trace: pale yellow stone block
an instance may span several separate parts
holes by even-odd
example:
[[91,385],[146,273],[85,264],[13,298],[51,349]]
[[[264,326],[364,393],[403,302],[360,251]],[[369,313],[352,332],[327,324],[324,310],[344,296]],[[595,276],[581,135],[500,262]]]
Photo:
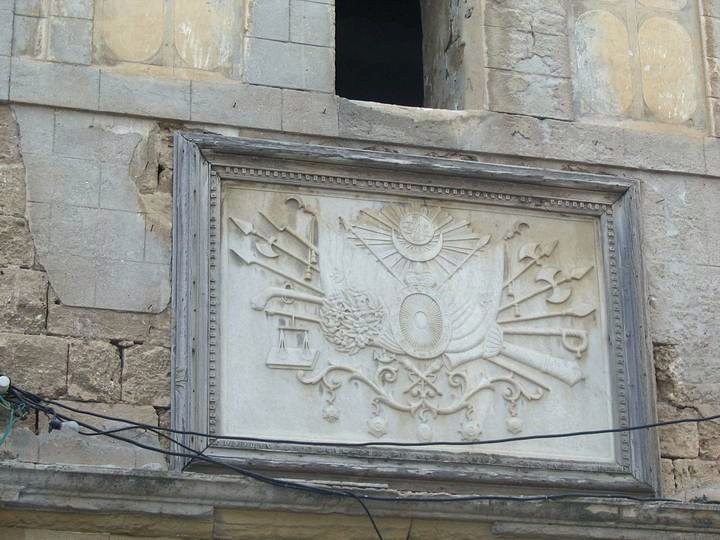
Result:
[[96,22],[101,47],[106,47],[116,59],[121,61],[142,62],[150,61],[159,51],[163,42],[164,12],[164,0],[100,0],[97,7]]
[[176,50],[183,63],[180,67],[186,67],[207,70],[214,70],[227,65],[232,57],[234,41],[241,43],[234,34],[235,23],[237,18],[235,11],[237,2],[230,0],[212,0],[201,2],[194,0],[176,0],[174,11],[175,15],[174,36]]
[[576,87],[579,94],[580,112],[586,114],[615,115],[626,115],[633,101],[632,73],[629,53],[630,49],[629,35],[624,23],[611,12],[600,10],[593,10],[580,15],[575,26],[575,38],[577,45],[577,80]]
[[673,20],[662,17],[651,17],[642,24],[639,30],[639,43],[644,101],[657,120],[674,123],[686,122],[693,114],[698,106],[697,91],[699,83],[693,60],[693,48],[692,39],[686,29]]

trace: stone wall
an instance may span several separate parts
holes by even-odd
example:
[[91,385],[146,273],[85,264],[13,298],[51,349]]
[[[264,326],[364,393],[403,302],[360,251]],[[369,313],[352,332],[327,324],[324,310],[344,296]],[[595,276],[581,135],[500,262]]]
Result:
[[[501,0],[455,3],[464,21],[463,47],[484,50],[481,67],[475,50],[460,58],[467,81],[431,104],[460,110],[418,109],[350,101],[334,97],[333,0],[0,0],[0,370],[27,389],[93,410],[160,425],[169,423],[170,253],[172,162],[171,134],[177,130],[207,130],[225,134],[339,144],[355,147],[620,175],[641,180],[644,248],[648,289],[647,302],[657,379],[659,418],[668,419],[720,412],[720,304],[716,292],[720,287],[720,137],[720,4],[714,0],[585,0],[579,1]],[[102,440],[78,441],[45,429],[47,420],[33,416],[25,420],[1,450],[3,458],[31,463],[78,463],[125,468],[165,468],[164,460],[134,447]],[[714,424],[689,424],[660,430],[665,492],[690,499],[720,495],[720,429]]]

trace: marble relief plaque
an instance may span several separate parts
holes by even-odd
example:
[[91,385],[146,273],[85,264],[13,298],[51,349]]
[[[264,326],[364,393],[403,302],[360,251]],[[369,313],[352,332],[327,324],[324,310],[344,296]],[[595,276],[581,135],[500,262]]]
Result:
[[[218,404],[216,432],[221,434],[334,443],[359,442],[370,440],[400,442],[473,441],[518,435],[605,428],[613,426],[613,396],[608,345],[601,235],[598,218],[496,206],[490,203],[331,190],[258,181],[243,181],[224,184],[220,211],[221,228],[219,252],[221,353],[217,368]],[[608,435],[569,440],[530,441],[483,447],[431,447],[431,451],[507,454],[513,456],[611,463],[616,460],[615,438]]]
[[[228,138],[209,134],[188,134],[175,137],[173,292],[174,309],[172,426],[183,433],[177,453],[190,449],[252,469],[316,480],[366,483],[373,489],[400,489],[417,479],[429,491],[466,493],[479,483],[514,491],[530,486],[579,491],[655,493],[659,477],[657,442],[647,431],[485,443],[490,440],[631,426],[653,422],[651,369],[647,352],[637,212],[638,185],[622,178],[393,153],[273,141]],[[179,457],[178,469],[193,465]]]

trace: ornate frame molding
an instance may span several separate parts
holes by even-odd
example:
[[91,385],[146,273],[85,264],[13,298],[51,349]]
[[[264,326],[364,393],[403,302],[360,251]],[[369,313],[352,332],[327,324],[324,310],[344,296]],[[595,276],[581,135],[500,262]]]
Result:
[[[602,235],[608,329],[614,373],[615,426],[644,424],[654,419],[654,390],[645,322],[643,273],[639,247],[638,184],[621,178],[331,147],[224,137],[206,134],[177,134],[175,140],[174,225],[173,236],[173,308],[174,312],[172,426],[180,430],[215,433],[217,404],[218,320],[218,269],[219,201],[224,183],[258,179],[287,186],[309,185],[325,189],[404,194],[414,197],[431,195],[434,199],[485,201],[497,205],[595,217],[598,221]],[[314,477],[327,474],[387,479],[405,477],[456,481],[459,490],[466,481],[519,487],[542,486],[588,491],[657,492],[659,473],[658,445],[653,433],[639,431],[617,435],[618,456],[615,465],[518,458],[483,454],[467,455],[409,449],[340,447],[230,441],[186,435],[182,443],[224,459],[235,460],[254,467],[297,474],[310,468]],[[181,468],[187,460],[176,459],[176,465]]]

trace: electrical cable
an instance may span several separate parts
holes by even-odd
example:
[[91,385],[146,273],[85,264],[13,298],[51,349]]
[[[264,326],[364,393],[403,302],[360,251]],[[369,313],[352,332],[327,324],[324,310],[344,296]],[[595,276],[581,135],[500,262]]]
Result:
[[0,446],[2,446],[7,438],[10,434],[16,422],[17,418],[15,411],[15,409],[4,397],[0,396],[0,407],[1,407],[9,411],[9,418],[7,423],[0,438]]
[[[360,504],[370,521],[379,539],[384,540],[372,515],[360,495],[348,491],[309,485],[298,482],[278,479],[248,470],[210,457],[166,436],[178,446],[192,453],[185,453],[165,450],[160,448],[147,445],[134,440],[119,436],[113,433],[103,433],[97,428],[89,424],[75,420],[40,404],[43,399],[28,392],[23,391],[17,388],[12,388],[14,395],[26,405],[55,418],[68,421],[74,421],[83,427],[99,434],[105,434],[111,438],[131,444],[144,449],[170,456],[198,459],[206,462],[224,467],[254,480],[278,487],[322,495],[327,495],[353,498]],[[38,399],[28,401],[25,396]]]
[[[637,425],[627,427],[542,434],[491,439],[476,441],[444,441],[409,443],[405,442],[373,441],[354,443],[334,443],[285,439],[274,439],[254,437],[213,435],[206,433],[153,426],[102,414],[85,411],[52,400],[36,397],[45,402],[74,412],[134,425],[139,429],[153,429],[183,435],[189,435],[220,440],[229,440],[281,444],[293,444],[307,446],[330,446],[354,448],[392,446],[397,447],[467,446],[477,446],[533,440],[539,440],[629,432],[688,423],[699,423],[720,420],[720,414],[700,417],[680,419]],[[129,430],[134,428],[128,427],[110,431],[112,432]]]
[[[608,494],[566,493],[524,496],[496,495],[467,495],[434,497],[430,496],[387,496],[358,493],[348,490],[323,487],[290,480],[274,478],[206,455],[166,435],[163,436],[187,452],[169,451],[117,435],[118,432],[134,429],[147,429],[158,434],[156,430],[169,431],[181,434],[189,434],[182,431],[156,427],[123,419],[76,409],[56,404],[69,410],[105,419],[132,424],[126,428],[102,430],[57,412],[42,403],[55,403],[13,386],[12,394],[23,404],[50,416],[75,422],[93,433],[80,433],[87,435],[102,435],[134,445],[140,448],[170,456],[199,460],[226,468],[254,480],[278,487],[327,496],[335,496],[354,499],[360,504],[367,515],[378,537],[382,540],[382,536],[372,515],[364,501],[401,502],[421,502],[425,503],[497,501],[531,502],[581,498],[610,499],[622,499],[640,502],[683,502],[677,499]],[[657,423],[644,426],[636,426],[632,429],[647,429],[671,423]],[[720,415],[705,417],[696,421],[707,421],[717,419]],[[582,434],[593,434],[591,431]]]

